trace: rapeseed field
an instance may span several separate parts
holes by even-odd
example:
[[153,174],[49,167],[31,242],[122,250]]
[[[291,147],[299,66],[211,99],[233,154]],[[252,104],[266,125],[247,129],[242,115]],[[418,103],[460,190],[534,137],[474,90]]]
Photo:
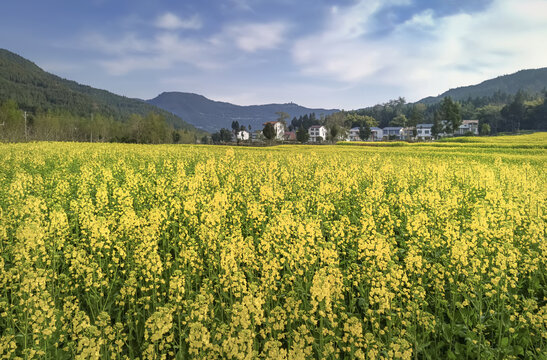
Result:
[[136,145],[55,143],[0,144],[0,358],[47,359],[191,359],[546,359],[547,330],[546,151],[545,133],[533,141],[540,146],[522,147],[504,138],[502,147],[489,139],[487,148],[467,143],[448,146],[355,147],[351,146],[284,146],[272,148],[247,148],[216,146]]

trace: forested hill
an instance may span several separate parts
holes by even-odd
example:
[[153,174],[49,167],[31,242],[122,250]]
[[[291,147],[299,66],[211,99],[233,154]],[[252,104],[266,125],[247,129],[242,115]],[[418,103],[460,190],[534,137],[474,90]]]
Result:
[[454,100],[465,100],[469,98],[492,97],[496,93],[503,93],[511,95],[515,94],[520,90],[530,93],[538,93],[547,88],[547,68],[522,70],[513,74],[500,76],[496,78],[487,80],[477,85],[466,86],[448,90],[440,95],[435,97],[429,96],[417,102],[427,104],[431,104],[439,102],[445,97],[450,97]]
[[229,128],[233,120],[244,126],[251,125],[252,129],[261,130],[265,122],[277,120],[278,116],[275,112],[286,112],[291,118],[313,113],[320,119],[321,114],[325,116],[340,111],[335,109],[311,109],[293,103],[241,106],[225,102],[213,101],[201,95],[189,93],[177,92],[165,92],[148,102],[173,113],[183,118],[191,124],[206,131],[213,132],[223,128]]
[[46,72],[30,61],[5,49],[0,49],[0,104],[10,99],[15,101],[19,107],[30,112],[59,111],[81,117],[90,117],[95,114],[113,118],[119,121],[125,121],[133,114],[145,115],[149,113],[155,113],[164,116],[167,122],[176,128],[191,131],[197,130],[177,116],[139,99],[132,99],[88,86],[82,85],[74,81],[67,80]]

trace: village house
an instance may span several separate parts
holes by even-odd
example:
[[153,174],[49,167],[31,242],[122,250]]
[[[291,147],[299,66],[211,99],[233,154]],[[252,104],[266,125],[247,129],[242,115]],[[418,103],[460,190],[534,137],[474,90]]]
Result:
[[284,134],[284,141],[295,141],[297,140],[296,136],[296,132],[294,131],[285,131]]
[[246,141],[250,139],[250,134],[248,131],[244,130],[239,130],[241,131],[236,132],[236,140],[242,141]]
[[360,128],[358,127],[354,127],[349,130],[347,141],[361,141],[360,134]]
[[474,135],[479,135],[479,121],[477,120],[463,120],[462,123],[455,132],[454,135],[459,136],[464,135],[468,133],[472,133]]
[[370,140],[373,141],[381,141],[383,138],[383,129],[382,129],[378,127],[371,127],[371,133]]
[[433,124],[417,124],[416,128],[417,132],[417,139],[420,140],[431,140],[432,138],[432,132],[431,130],[433,126]]
[[271,123],[273,125],[275,133],[276,134],[275,137],[276,140],[283,140],[285,131],[285,126],[282,122],[278,121],[272,121],[262,124],[265,126],[269,123]]
[[[381,128],[375,127],[370,127],[371,133],[369,137],[366,141],[378,141],[382,140],[383,136],[383,131]],[[349,141],[362,141],[361,137],[360,136],[360,127],[354,127],[349,130],[349,133],[347,139]]]
[[402,134],[401,139],[404,140],[413,140],[415,137],[416,128],[414,127],[406,127],[402,129]]
[[309,137],[309,141],[312,142],[318,142],[325,141],[327,137],[327,130],[325,126],[319,125],[313,125],[308,129]]
[[383,131],[383,139],[386,140],[399,140],[402,138],[403,134],[403,127],[386,127],[382,129]]

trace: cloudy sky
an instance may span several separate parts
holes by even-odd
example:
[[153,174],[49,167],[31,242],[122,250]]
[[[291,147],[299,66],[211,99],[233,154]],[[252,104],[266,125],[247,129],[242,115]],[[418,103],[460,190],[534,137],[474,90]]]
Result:
[[478,83],[486,79],[528,68],[547,67],[547,0],[298,0],[86,0],[19,0],[2,2],[0,27],[0,46],[28,58],[46,70],[69,79],[131,97],[152,98],[164,91],[196,92],[215,100],[227,101],[242,105],[292,101],[305,106],[352,109],[368,106],[402,96],[412,102],[429,95],[436,95],[450,88]]

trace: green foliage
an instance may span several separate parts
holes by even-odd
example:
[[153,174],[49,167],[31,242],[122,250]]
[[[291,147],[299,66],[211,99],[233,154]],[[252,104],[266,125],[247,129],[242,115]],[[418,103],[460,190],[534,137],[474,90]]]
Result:
[[[311,126],[315,125],[319,125],[319,121],[316,117],[315,113],[309,113],[311,114],[306,114],[297,118],[295,117],[292,119],[291,124],[287,128],[291,131],[302,128],[307,131]],[[336,113],[332,115],[330,116],[340,116],[335,114],[339,114],[341,113]]]
[[410,116],[408,126],[412,126],[415,127],[416,125],[424,122],[424,115],[427,108],[425,104],[419,103],[415,103],[412,107],[411,115]]
[[441,121],[445,121],[443,131],[448,134],[452,133],[461,125],[462,121],[461,115],[460,108],[459,104],[455,102],[449,97],[445,97],[442,101],[440,106],[439,115],[441,117]]
[[268,122],[264,127],[263,132],[263,134],[267,140],[272,140],[275,138],[276,134],[273,124],[270,122]]
[[378,121],[374,118],[372,116],[366,115],[362,115],[355,113],[349,113],[346,117],[346,123],[348,127],[358,127],[362,126],[366,123],[369,127],[373,127],[378,126]]
[[480,135],[485,136],[490,134],[491,132],[491,128],[489,124],[487,123],[482,123],[480,129]]
[[408,124],[408,120],[404,114],[399,114],[391,120],[390,125],[391,126],[395,126],[406,127]]
[[359,131],[359,136],[361,140],[365,141],[371,136],[372,132],[367,122],[365,122],[360,126]]
[[307,130],[302,127],[297,130],[296,135],[297,141],[299,141],[301,143],[306,143],[309,139],[309,134]]
[[340,129],[338,125],[334,124],[330,129],[330,133],[331,139],[333,142],[336,142],[337,138],[340,133]]
[[431,129],[431,131],[433,138],[437,138],[438,136],[442,131],[442,126],[439,112],[435,112],[434,116],[433,125]]
[[221,141],[226,143],[231,141],[232,139],[232,132],[225,128],[222,128],[220,131],[220,139]]

